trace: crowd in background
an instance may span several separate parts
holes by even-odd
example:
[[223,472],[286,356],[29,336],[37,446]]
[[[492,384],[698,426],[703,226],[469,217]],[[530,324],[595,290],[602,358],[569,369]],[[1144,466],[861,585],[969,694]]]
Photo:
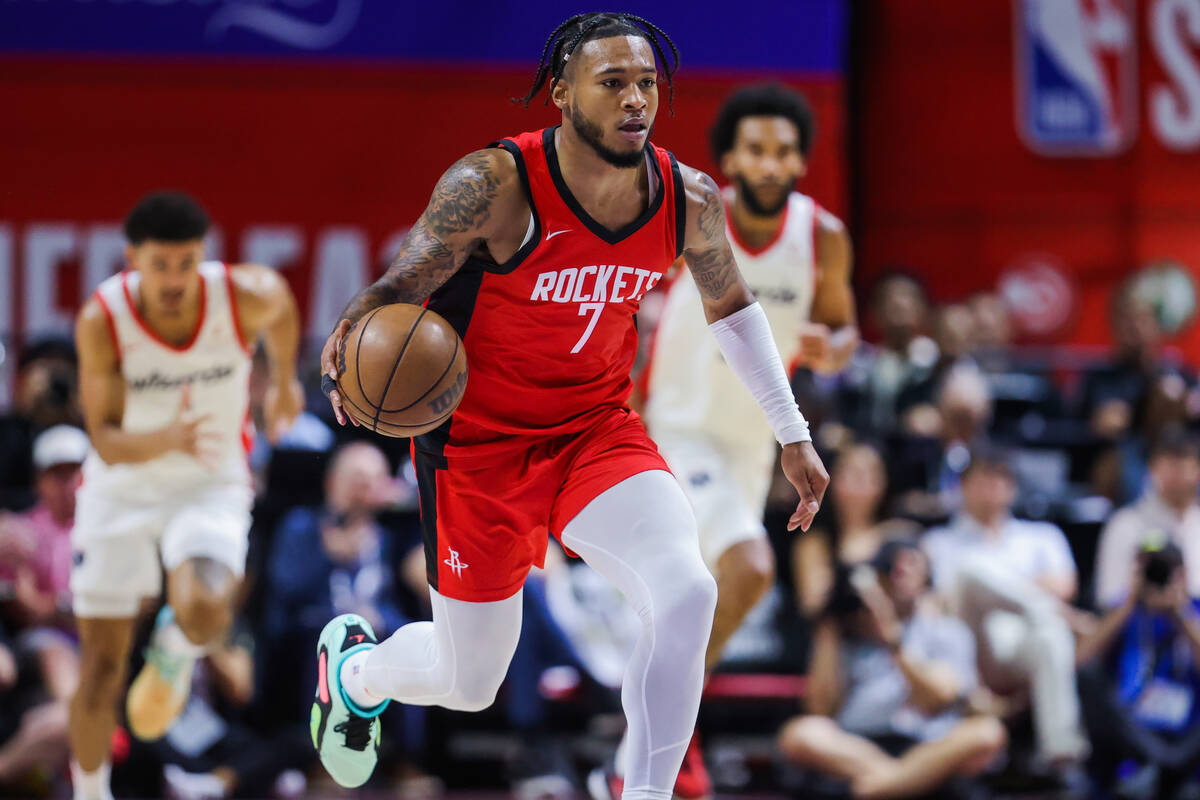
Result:
[[[918,280],[899,272],[880,278],[861,299],[868,341],[839,375],[797,372],[793,385],[833,479],[822,511],[807,535],[783,530],[795,502],[791,487],[777,474],[766,519],[778,562],[776,585],[728,647],[719,674],[806,675],[784,705],[785,719],[759,714],[748,721],[702,711],[701,734],[715,741],[723,726],[770,741],[770,782],[822,796],[897,797],[914,790],[971,793],[1008,775],[1122,797],[1192,797],[1200,793],[1200,498],[1200,394],[1193,373],[1166,348],[1154,306],[1125,290],[1111,302],[1112,350],[1095,359],[1060,350],[1017,347],[1004,302],[990,293],[935,307]],[[119,731],[113,742],[116,795],[203,798],[337,793],[317,764],[306,730],[316,668],[313,642],[330,616],[361,613],[381,635],[429,615],[423,546],[407,443],[336,426],[315,384],[306,412],[276,447],[259,438],[250,456],[259,495],[241,613],[227,644],[204,658],[183,716],[160,742],[142,744]],[[639,625],[606,582],[553,546],[546,567],[529,578],[521,641],[497,705],[483,716],[404,706],[385,715],[384,752],[374,785],[412,797],[435,796],[443,787],[504,782],[524,798],[571,796],[591,753],[599,760],[620,734],[619,681]],[[12,795],[62,795],[66,763],[66,705],[77,676],[69,596],[70,529],[87,441],[78,406],[73,348],[68,341],[45,339],[21,347],[12,405],[0,419],[0,680],[0,787]],[[712,703],[762,697],[768,682],[714,683]],[[714,748],[708,750],[720,786],[745,785],[754,777]],[[251,378],[255,410],[262,403],[263,363]]]

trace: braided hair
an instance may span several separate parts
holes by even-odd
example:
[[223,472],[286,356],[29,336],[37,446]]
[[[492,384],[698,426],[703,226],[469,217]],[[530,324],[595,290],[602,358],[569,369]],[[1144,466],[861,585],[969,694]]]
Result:
[[[520,98],[512,98],[513,103],[521,103],[527,107],[549,80],[549,89],[546,104],[562,76],[571,56],[579,46],[591,40],[623,35],[632,35],[645,39],[653,49],[665,75],[668,86],[668,105],[673,116],[673,76],[679,65],[679,52],[672,40],[663,30],[642,17],[624,13],[595,12],[575,15],[561,23],[546,40],[532,84],[527,94]],[[666,59],[667,49],[671,54],[671,60]]]

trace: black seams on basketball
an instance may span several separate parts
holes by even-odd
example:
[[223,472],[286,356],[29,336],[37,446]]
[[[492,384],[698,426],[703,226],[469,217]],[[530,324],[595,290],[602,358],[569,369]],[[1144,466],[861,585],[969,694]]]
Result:
[[446,421],[462,399],[466,386],[468,371],[464,347],[457,333],[442,317],[424,307],[407,304],[394,304],[377,308],[354,324],[344,338],[338,361],[339,370],[338,387],[345,411],[363,425],[382,435],[397,437],[415,436],[435,429]]

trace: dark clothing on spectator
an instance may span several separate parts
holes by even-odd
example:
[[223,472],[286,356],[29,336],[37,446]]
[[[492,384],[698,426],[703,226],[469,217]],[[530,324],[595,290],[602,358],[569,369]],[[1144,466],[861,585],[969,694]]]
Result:
[[1135,434],[1142,433],[1146,424],[1147,402],[1154,385],[1166,375],[1179,375],[1189,387],[1194,382],[1192,376],[1176,366],[1161,360],[1153,368],[1148,370],[1135,360],[1125,359],[1092,367],[1085,373],[1081,401],[1081,414],[1089,420],[1097,409],[1108,401],[1119,400],[1127,403],[1132,411],[1130,429]]
[[837,405],[843,422],[857,433],[868,437],[899,429],[904,412],[918,403],[931,402],[935,389],[936,345],[930,340],[920,337],[913,342],[925,345],[909,347],[913,353],[905,357],[890,350],[862,348],[850,361],[840,377]]
[[[1163,793],[1193,777],[1200,768],[1200,729],[1196,699],[1200,694],[1200,671],[1185,637],[1166,616],[1148,613],[1137,608],[1102,663],[1080,670],[1079,685],[1084,715],[1093,747],[1092,763],[1099,779],[1107,783],[1123,760],[1130,759],[1160,769]],[[1196,600],[1193,607],[1200,610],[1200,600]]]
[[34,432],[33,426],[27,419],[14,415],[0,416],[0,509],[23,510],[34,503],[32,484],[33,480],[32,451]]
[[[1134,718],[1145,727],[1174,734],[1194,727],[1199,716],[1195,697],[1200,694],[1200,670],[1194,660],[1190,644],[1171,620],[1162,615],[1148,613],[1140,608],[1133,613],[1116,648],[1114,670],[1118,697],[1123,705],[1133,710]],[[1194,600],[1193,608],[1200,611],[1200,600]]]
[[375,631],[381,640],[409,620],[400,612],[394,573],[390,538],[385,530],[377,527],[376,544],[352,563],[344,564],[333,563],[323,548],[321,530],[322,512],[312,508],[297,508],[285,516],[276,532],[268,565],[268,579],[271,589],[267,602],[267,631],[280,633],[302,629],[319,632],[330,619],[342,613],[360,613],[364,605],[374,610],[383,625]]

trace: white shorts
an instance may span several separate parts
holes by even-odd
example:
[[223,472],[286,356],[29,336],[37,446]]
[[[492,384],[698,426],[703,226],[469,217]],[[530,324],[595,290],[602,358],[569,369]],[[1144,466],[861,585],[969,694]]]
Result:
[[253,498],[252,489],[242,484],[221,484],[202,487],[187,493],[164,493],[160,501],[149,504],[124,502],[103,490],[101,486],[86,483],[78,492],[75,524],[71,535],[73,558],[70,582],[75,616],[90,618],[122,618],[135,616],[142,598],[158,596],[161,591],[163,566],[169,571],[190,558],[207,557],[226,565],[240,578],[244,573]]
[[744,541],[765,538],[766,534],[762,521],[776,454],[774,443],[758,445],[750,444],[734,445],[703,436],[672,433],[654,438],[660,451],[680,483],[693,507],[697,521],[702,555],[710,570],[715,574],[718,560],[729,547]]

